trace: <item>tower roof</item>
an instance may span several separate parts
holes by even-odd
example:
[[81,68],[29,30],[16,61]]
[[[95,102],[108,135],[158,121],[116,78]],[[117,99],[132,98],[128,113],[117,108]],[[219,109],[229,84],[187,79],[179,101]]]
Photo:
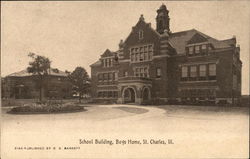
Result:
[[160,10],[166,10],[167,9],[165,4],[162,4],[159,9]]

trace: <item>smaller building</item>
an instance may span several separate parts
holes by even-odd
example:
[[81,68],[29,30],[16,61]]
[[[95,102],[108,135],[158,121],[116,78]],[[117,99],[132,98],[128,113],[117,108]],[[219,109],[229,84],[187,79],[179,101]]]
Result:
[[[28,73],[27,70],[21,70],[23,71],[13,73],[3,78],[2,79],[2,99],[32,99],[39,98],[40,94],[40,91],[39,86],[37,81],[39,76]],[[72,86],[68,78],[67,73],[64,72],[57,69],[52,68],[48,70],[48,75],[45,76],[43,80],[43,85],[42,94],[43,98],[52,99],[60,99],[71,98],[72,96]]]

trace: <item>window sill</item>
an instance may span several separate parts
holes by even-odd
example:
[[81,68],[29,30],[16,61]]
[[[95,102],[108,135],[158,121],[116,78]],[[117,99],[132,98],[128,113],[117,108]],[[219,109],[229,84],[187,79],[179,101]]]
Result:
[[209,82],[217,82],[217,80],[200,80],[198,81],[180,81],[180,83],[196,83]]

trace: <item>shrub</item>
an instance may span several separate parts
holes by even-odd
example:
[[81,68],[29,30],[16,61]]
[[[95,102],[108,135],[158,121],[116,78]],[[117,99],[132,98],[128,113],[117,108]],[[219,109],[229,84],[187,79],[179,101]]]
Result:
[[42,102],[44,103],[39,103],[27,104],[23,106],[19,107],[15,107],[11,109],[8,113],[19,114],[26,114],[39,113],[59,113],[68,112],[83,111],[85,110],[84,107],[70,104],[62,104],[56,103],[58,104],[52,103],[46,103]]

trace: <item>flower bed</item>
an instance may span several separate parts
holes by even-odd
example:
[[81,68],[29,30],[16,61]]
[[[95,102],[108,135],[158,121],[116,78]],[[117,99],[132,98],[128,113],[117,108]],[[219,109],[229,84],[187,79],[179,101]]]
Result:
[[85,111],[84,107],[83,106],[79,106],[72,104],[65,104],[47,103],[33,103],[28,105],[16,107],[12,108],[8,113],[15,114],[40,114],[49,113],[67,113],[74,112]]

